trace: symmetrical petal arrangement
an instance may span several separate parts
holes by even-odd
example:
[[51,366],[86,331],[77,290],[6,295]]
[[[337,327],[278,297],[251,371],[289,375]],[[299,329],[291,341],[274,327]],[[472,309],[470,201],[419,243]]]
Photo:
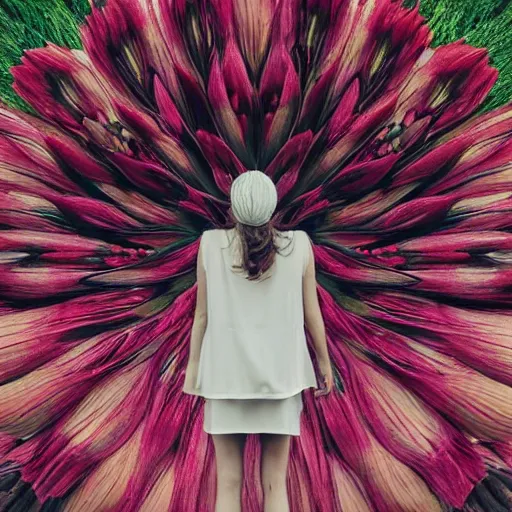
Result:
[[[215,490],[214,449],[203,431],[201,399],[181,393],[196,295],[195,268],[199,237],[205,229],[230,227],[229,191],[232,180],[247,169],[262,169],[275,181],[280,199],[275,220],[278,229],[305,229],[314,241],[319,294],[336,378],[336,392],[319,400],[306,391],[300,438],[292,440],[289,476],[291,509],[298,512],[433,512],[437,511],[504,512],[512,508],[512,104],[481,116],[475,113],[498,77],[484,50],[470,47],[462,41],[431,49],[431,33],[419,13],[394,0],[111,0],[96,2],[82,29],[83,51],[52,46],[26,51],[21,64],[13,69],[15,91],[38,112],[34,116],[0,107],[0,506],[9,511],[38,510],[144,512],[213,510]],[[244,510],[260,510],[258,438],[250,435],[245,459]]]

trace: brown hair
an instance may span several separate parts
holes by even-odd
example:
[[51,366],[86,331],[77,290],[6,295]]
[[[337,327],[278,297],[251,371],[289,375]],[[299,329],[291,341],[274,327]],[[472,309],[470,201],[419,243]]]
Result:
[[241,265],[233,265],[233,269],[244,270],[247,274],[246,278],[252,281],[261,279],[272,266],[275,260],[275,256],[279,249],[275,242],[277,236],[281,236],[271,221],[261,226],[252,226],[235,222],[235,228],[240,236],[241,246],[241,254],[242,258]]

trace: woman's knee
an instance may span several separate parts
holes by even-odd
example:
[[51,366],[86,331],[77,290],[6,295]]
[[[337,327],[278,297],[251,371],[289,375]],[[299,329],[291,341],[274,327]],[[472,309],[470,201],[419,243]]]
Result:
[[265,491],[273,491],[286,488],[287,472],[281,468],[275,468],[267,467],[262,472],[262,484]]
[[217,474],[218,486],[226,490],[239,490],[242,484],[243,468],[243,460],[244,438],[236,435],[216,435],[213,437],[215,447],[217,467]]
[[226,490],[237,491],[241,490],[242,482],[242,475],[240,471],[235,471],[229,467],[227,468],[219,469],[217,472],[218,486]]
[[288,436],[267,436],[262,439],[262,482],[265,489],[270,490],[287,485],[286,484],[287,470],[288,466],[289,446],[290,441]]

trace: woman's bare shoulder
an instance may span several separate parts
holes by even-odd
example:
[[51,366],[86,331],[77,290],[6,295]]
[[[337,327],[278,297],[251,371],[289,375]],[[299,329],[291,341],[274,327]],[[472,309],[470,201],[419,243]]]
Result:
[[311,240],[308,233],[304,230],[300,230],[299,229],[295,230],[291,230],[290,232],[294,238],[297,237],[297,238],[301,238],[305,241]]
[[227,229],[215,228],[211,228],[203,231],[203,236],[210,236],[212,237],[221,235],[221,234],[230,232],[232,230]]

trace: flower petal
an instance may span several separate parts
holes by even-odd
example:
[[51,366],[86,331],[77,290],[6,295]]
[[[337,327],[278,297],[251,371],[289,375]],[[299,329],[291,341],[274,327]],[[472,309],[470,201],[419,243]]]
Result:
[[[435,113],[438,118],[434,124],[433,131],[437,132],[450,126],[455,122],[465,118],[475,110],[489,92],[497,79],[497,71],[488,66],[488,58],[485,50],[475,49],[460,42],[456,42],[427,52],[416,67],[405,81],[401,89],[396,115],[396,119],[403,119],[408,111],[413,108],[420,114],[430,114]],[[460,90],[464,90],[464,94],[459,94]]]
[[144,10],[138,1],[128,3],[123,0],[109,0],[103,9],[93,9],[81,29],[81,35],[85,50],[96,67],[108,81],[143,105],[148,106],[150,102],[146,92],[149,88],[149,58],[145,47],[143,35],[147,18]]
[[119,93],[107,82],[103,78],[94,67],[85,53],[77,50],[71,50],[49,43],[47,47],[39,49],[28,50],[22,58],[22,64],[13,68],[12,73],[15,79],[14,89],[42,115],[61,127],[78,134],[83,133],[84,129],[81,121],[85,118],[105,122],[112,122],[116,121],[112,106],[112,98]]
[[[239,69],[244,64],[239,57],[235,58],[232,51],[230,60],[226,65],[230,72],[226,72],[217,54],[213,59],[208,85],[208,96],[222,135],[228,142],[234,153],[244,162],[249,162],[245,140],[248,134],[252,97],[247,90],[250,86],[244,72]],[[242,83],[230,83],[229,79],[234,78],[237,74],[233,67],[237,68],[243,76],[238,80]],[[229,85],[233,88],[228,89]]]
[[263,123],[263,145],[265,152],[263,158],[264,163],[269,161],[288,138],[294,122],[299,106],[299,78],[294,67],[290,56],[282,44],[272,49],[265,66],[260,83],[260,96],[262,105]]
[[282,148],[265,171],[268,176],[277,181],[276,185],[279,201],[282,201],[286,194],[291,191],[299,179],[302,164],[307,153],[310,149],[312,140],[312,133],[309,131],[297,135],[291,138]]
[[351,400],[345,396],[331,401],[322,407],[328,429],[333,441],[347,462],[363,482],[374,504],[376,510],[429,512],[442,511],[441,506],[422,479],[412,470],[389,454],[366,429]]
[[225,196],[229,196],[230,187],[233,180],[244,171],[244,167],[235,154],[223,140],[216,136],[207,132],[201,130],[196,132],[196,136],[202,149],[212,168],[214,180],[218,188],[222,191]]
[[364,360],[359,360],[345,351],[345,359],[349,364],[343,381],[351,383],[347,391],[353,393],[362,415],[369,424],[377,439],[397,458],[417,471],[443,501],[457,507],[463,506],[472,489],[485,476],[485,467],[478,454],[474,451],[465,436],[459,432],[405,387],[403,382],[394,379]]

